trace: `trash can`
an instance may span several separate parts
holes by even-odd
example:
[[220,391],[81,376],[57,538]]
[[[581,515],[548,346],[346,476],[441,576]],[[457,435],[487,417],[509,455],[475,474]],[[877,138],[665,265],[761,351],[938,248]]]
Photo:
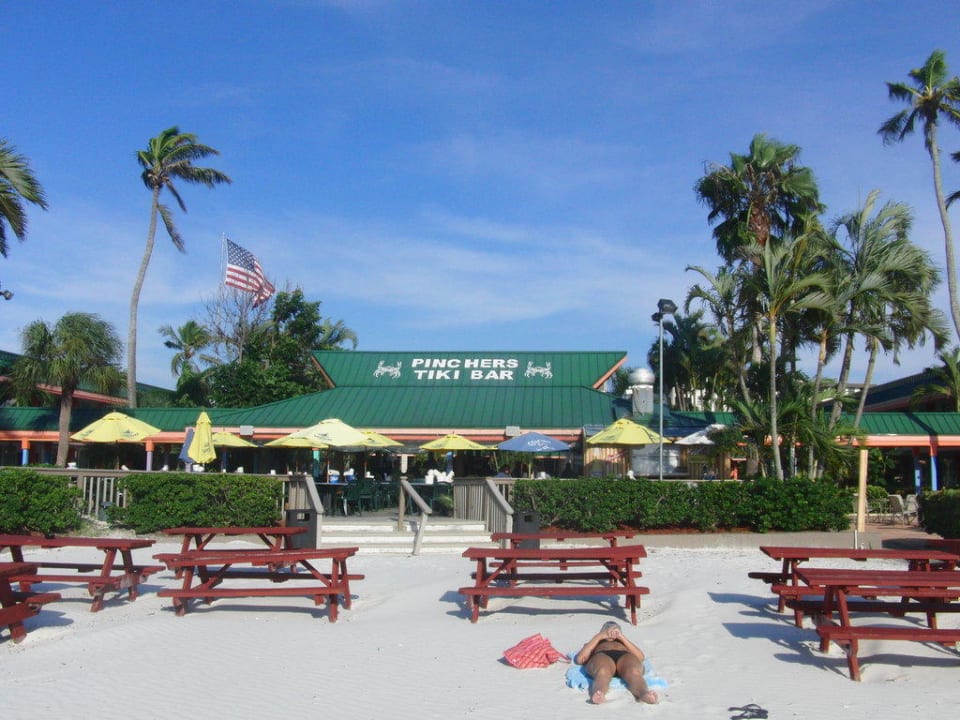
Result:
[[[514,519],[514,533],[536,533],[540,531],[541,515],[539,512],[524,512],[516,515]],[[524,549],[540,549],[540,539],[521,540],[517,547]]]
[[297,549],[312,549],[317,547],[318,521],[316,511],[311,509],[290,509],[285,512],[286,523],[287,527],[306,527],[306,532],[293,535],[289,537],[290,547]]

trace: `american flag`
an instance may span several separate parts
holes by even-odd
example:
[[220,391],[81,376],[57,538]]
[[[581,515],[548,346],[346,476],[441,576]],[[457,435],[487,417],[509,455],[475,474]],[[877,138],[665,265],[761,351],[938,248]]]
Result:
[[269,299],[275,293],[275,288],[265,277],[260,264],[256,257],[244,248],[226,238],[227,250],[227,263],[224,284],[257,295],[253,307],[257,306]]

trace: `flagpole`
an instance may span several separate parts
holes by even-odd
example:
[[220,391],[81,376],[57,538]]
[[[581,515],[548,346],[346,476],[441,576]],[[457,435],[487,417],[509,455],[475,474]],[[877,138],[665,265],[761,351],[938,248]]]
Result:
[[218,285],[223,284],[226,271],[226,259],[227,255],[226,250],[226,236],[223,231],[221,234],[221,251],[220,274]]

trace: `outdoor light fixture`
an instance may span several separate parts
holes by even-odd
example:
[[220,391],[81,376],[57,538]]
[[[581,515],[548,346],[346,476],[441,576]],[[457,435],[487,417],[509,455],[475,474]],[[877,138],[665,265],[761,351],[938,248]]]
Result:
[[13,291],[7,290],[3,290],[0,294],[3,298],[3,299],[8,301],[12,299],[14,295]]
[[672,300],[662,298],[657,302],[658,312],[652,315],[652,319],[659,324],[659,364],[658,368],[659,384],[659,480],[663,481],[663,417],[664,413],[663,354],[663,315],[674,315],[678,308]]

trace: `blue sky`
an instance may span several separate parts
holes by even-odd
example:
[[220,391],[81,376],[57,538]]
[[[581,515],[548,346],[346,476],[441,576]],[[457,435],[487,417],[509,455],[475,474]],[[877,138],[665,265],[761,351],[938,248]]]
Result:
[[[872,189],[915,208],[914,240],[942,264],[943,241],[921,138],[885,148],[875,130],[900,107],[888,100],[884,81],[901,81],[937,47],[945,50],[954,75],[960,70],[960,3],[935,1],[522,2],[334,0],[143,2],[11,1],[4,4],[5,116],[0,132],[28,157],[48,196],[49,211],[30,210],[29,238],[0,260],[0,285],[16,295],[1,306],[0,347],[18,352],[23,325],[74,311],[97,312],[126,337],[130,294],[146,237],[150,195],[141,183],[135,153],[164,128],[176,125],[222,152],[212,163],[235,181],[216,190],[180,185],[189,213],[175,216],[188,250],[180,255],[160,229],[140,304],[138,379],[173,387],[159,326],[204,318],[204,304],[219,292],[223,233],[256,254],[278,289],[301,287],[309,300],[322,300],[321,313],[355,330],[361,350],[622,350],[640,367],[657,332],[650,318],[661,296],[681,303],[696,278],[686,265],[719,265],[706,212],[692,191],[706,164],[743,152],[758,131],[803,148],[801,160],[815,172],[829,218],[855,209]],[[904,356],[900,368],[884,358],[876,379],[888,380],[934,363],[930,346]],[[945,152],[960,150],[960,132],[948,127],[940,133]],[[946,162],[946,190],[960,190],[960,166]]]

